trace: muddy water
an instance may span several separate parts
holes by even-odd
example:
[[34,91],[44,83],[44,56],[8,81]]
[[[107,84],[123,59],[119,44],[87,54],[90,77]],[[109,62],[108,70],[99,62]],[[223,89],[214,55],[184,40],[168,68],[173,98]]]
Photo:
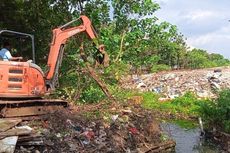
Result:
[[161,123],[161,127],[164,132],[170,137],[176,141],[176,149],[175,147],[176,153],[217,153],[222,152],[219,148],[219,147],[212,143],[207,141],[200,137],[200,130],[199,128],[189,129],[185,129],[173,123]]

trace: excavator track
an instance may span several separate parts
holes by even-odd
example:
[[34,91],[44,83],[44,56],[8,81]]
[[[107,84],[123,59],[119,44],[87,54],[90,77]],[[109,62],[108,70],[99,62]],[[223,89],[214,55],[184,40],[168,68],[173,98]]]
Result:
[[66,101],[53,99],[31,99],[27,100],[0,100],[0,111],[1,117],[24,117],[42,115],[52,113],[60,109],[68,106],[68,104]]

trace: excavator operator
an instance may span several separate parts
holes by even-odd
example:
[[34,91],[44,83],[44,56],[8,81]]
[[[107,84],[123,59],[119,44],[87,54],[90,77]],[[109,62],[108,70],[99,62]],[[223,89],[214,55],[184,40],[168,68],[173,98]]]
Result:
[[0,51],[0,60],[7,61],[14,61],[21,60],[24,58],[20,57],[13,57],[10,52],[11,48],[11,46],[9,42],[4,42],[3,45],[3,47]]

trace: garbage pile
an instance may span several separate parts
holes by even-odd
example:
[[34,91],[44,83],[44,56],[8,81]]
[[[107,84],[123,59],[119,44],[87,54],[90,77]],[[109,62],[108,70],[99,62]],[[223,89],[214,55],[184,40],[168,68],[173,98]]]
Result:
[[172,99],[180,96],[184,94],[189,91],[195,93],[198,97],[203,98],[210,98],[215,97],[216,92],[222,89],[230,88],[230,68],[226,67],[221,68],[209,69],[187,70],[178,70],[166,72],[162,72],[150,74],[140,75],[133,75],[122,79],[121,83],[123,88],[130,89],[136,89],[140,91],[150,91],[162,95],[162,99]]
[[88,152],[86,153],[95,152],[117,152],[115,153],[124,152],[161,152],[170,151],[174,150],[175,142],[169,139],[162,139],[162,135],[161,130],[157,121],[155,121],[151,112],[146,111],[139,108],[132,109],[127,107],[123,108],[111,108],[110,111],[102,113],[101,117],[96,117],[91,114],[98,114],[98,109],[87,111],[88,112],[75,113],[65,110],[50,114],[45,120],[37,121],[36,124],[30,125],[35,130],[40,132],[43,138],[43,144],[32,146],[24,147],[16,146],[16,153],[25,152],[45,152],[57,153],[66,152]]

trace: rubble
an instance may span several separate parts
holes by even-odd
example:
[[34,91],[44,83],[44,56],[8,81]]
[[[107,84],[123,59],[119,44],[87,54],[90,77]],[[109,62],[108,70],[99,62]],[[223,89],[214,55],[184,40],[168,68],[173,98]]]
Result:
[[14,153],[14,152],[18,138],[18,136],[10,136],[12,137],[7,137],[5,138],[0,140],[0,152],[3,153]]
[[198,97],[203,98],[211,98],[215,97],[216,92],[222,89],[230,88],[230,67],[222,67],[220,68],[201,69],[195,70],[178,70],[162,72],[150,74],[140,75],[134,75],[126,77],[121,80],[121,86],[126,89],[136,89],[140,91],[150,91],[162,95],[161,99],[172,99],[182,95],[189,91],[195,93]]
[[[21,147],[22,146],[27,145],[25,146],[40,145],[36,140],[35,142],[35,138],[42,138],[37,134],[35,137],[36,132],[33,131],[33,129],[26,125],[19,125],[22,123],[22,119],[17,119],[3,118],[1,119],[0,120],[0,130],[1,128],[0,135],[0,152],[9,153],[14,153],[15,151],[16,145]],[[42,141],[41,139],[40,141]]]

